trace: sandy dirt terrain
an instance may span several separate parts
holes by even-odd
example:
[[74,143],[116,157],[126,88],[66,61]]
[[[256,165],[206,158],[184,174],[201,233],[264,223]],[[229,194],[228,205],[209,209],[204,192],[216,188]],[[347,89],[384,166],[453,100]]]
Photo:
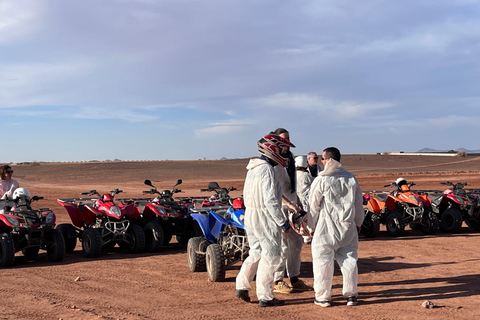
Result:
[[[253,302],[248,304],[235,298],[235,279],[240,267],[239,263],[228,269],[225,282],[209,283],[206,273],[192,273],[187,265],[186,246],[174,241],[160,253],[130,254],[118,248],[95,259],[84,258],[79,242],[73,254],[67,254],[61,263],[51,263],[42,250],[36,261],[27,261],[20,252],[16,256],[13,267],[0,269],[0,319],[268,319],[480,319],[480,233],[464,225],[458,234],[448,234],[438,231],[436,235],[426,236],[419,231],[407,230],[403,236],[397,238],[389,237],[383,225],[378,237],[371,239],[360,236],[359,247],[359,306],[347,308],[345,299],[341,295],[342,279],[339,269],[335,270],[333,308],[322,308],[313,304],[314,292],[295,293],[275,296],[286,301],[286,306],[271,308],[259,308],[254,290],[251,294]],[[136,197],[149,188],[143,184],[144,179],[149,179],[161,189],[170,189],[178,179],[183,179],[181,196],[206,195],[198,191],[210,181],[216,181],[222,186],[239,188],[231,194],[241,196],[248,159],[216,161],[187,161],[13,164],[15,178],[34,195],[46,198],[33,206],[50,207],[57,213],[57,223],[71,222],[66,212],[56,201],[57,198],[79,197],[79,193],[94,189],[104,193],[114,188],[124,189],[123,197]],[[449,180],[455,182],[468,182],[470,188],[480,188],[480,157],[454,157],[347,155],[341,160],[345,168],[356,174],[363,190],[389,190],[383,187],[400,176],[416,183],[418,189],[444,189],[439,183]],[[312,286],[313,280],[310,246],[305,245],[302,252],[302,278]],[[421,303],[427,300],[433,302],[436,308],[426,309]]]

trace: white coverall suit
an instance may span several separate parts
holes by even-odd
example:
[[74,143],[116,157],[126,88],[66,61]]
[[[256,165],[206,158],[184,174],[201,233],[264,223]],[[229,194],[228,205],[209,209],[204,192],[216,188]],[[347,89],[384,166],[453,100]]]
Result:
[[264,160],[260,159],[251,159],[247,167],[248,170],[243,191],[243,195],[245,203],[245,227],[250,248],[248,257],[243,263],[240,271],[236,279],[236,290],[248,290],[252,289],[250,284],[256,273],[256,290],[258,299],[268,301],[274,299],[272,286],[274,279],[274,274],[281,264],[281,256],[282,226],[288,221],[281,209],[281,201],[282,197],[281,188],[277,174],[274,168]]
[[[282,262],[279,268],[275,274],[275,281],[283,280],[286,269],[287,272],[287,277],[290,278],[296,277],[300,275],[301,263],[301,251],[303,243],[303,237],[299,234],[292,230],[282,234]],[[297,205],[297,192],[291,192],[290,178],[285,167],[277,166],[275,168],[279,177],[283,196],[287,198],[292,204]],[[283,205],[284,216],[288,219],[288,206]]]
[[332,299],[332,283],[334,271],[334,257],[339,265],[343,276],[343,297],[358,296],[358,273],[357,262],[358,236],[357,227],[362,225],[364,217],[362,194],[359,184],[353,174],[345,170],[340,163],[331,158],[326,165],[324,171],[320,172],[312,184],[310,191],[308,225],[314,232],[312,243],[312,250],[315,298],[319,301]]
[[[311,185],[314,179],[314,178],[308,171],[296,170],[297,185],[297,189],[298,197],[300,200],[303,207],[304,211],[309,212],[309,206],[308,202]],[[312,238],[308,235],[303,235],[303,242],[311,242]]]

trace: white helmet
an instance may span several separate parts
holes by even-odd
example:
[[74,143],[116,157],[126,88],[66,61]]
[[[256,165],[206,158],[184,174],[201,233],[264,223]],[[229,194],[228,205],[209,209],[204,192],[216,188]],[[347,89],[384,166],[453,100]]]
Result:
[[396,186],[397,185],[400,186],[406,184],[407,184],[407,183],[406,179],[405,179],[401,177],[399,178],[395,181]]
[[307,168],[308,166],[308,162],[306,157],[304,156],[297,156],[295,159],[295,167],[298,168]]
[[31,196],[28,190],[24,188],[17,188],[13,193],[13,200],[16,200],[20,198],[25,198],[30,199]]

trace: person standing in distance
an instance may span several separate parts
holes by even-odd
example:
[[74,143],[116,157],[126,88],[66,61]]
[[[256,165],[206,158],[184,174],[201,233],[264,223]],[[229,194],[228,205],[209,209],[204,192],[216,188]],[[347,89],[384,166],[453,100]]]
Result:
[[358,182],[353,174],[345,170],[340,163],[341,153],[336,147],[329,147],[324,150],[321,158],[324,167],[312,184],[309,199],[308,227],[314,232],[311,246],[312,250],[315,298],[314,303],[322,307],[330,307],[332,296],[332,283],[334,271],[334,258],[340,267],[343,277],[343,295],[347,300],[347,306],[357,306],[358,286],[358,271],[357,264],[358,236],[364,217],[362,193]]
[[279,306],[284,304],[284,301],[275,299],[272,286],[275,272],[280,266],[282,259],[281,252],[282,232],[289,232],[290,226],[289,221],[282,211],[282,193],[279,179],[274,167],[286,165],[287,159],[281,155],[281,149],[288,147],[296,147],[288,141],[277,135],[269,134],[258,141],[258,150],[261,155],[261,159],[255,158],[250,160],[247,166],[247,171],[243,192],[245,204],[245,227],[250,248],[248,257],[243,263],[239,273],[236,278],[236,297],[246,302],[250,302],[249,292],[251,288],[250,282],[256,277],[256,291],[259,302],[259,307]]
[[318,157],[317,153],[312,151],[307,154],[308,167],[308,171],[311,175],[313,178],[317,177],[319,172],[321,172],[321,168],[318,164]]

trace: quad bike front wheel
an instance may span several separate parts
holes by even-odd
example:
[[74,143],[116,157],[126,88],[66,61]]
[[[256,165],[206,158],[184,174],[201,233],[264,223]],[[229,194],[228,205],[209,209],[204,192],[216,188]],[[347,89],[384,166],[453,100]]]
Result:
[[438,229],[439,225],[438,217],[437,217],[435,213],[431,211],[426,211],[428,212],[424,212],[422,219],[421,226],[421,231],[426,235],[434,235]]
[[217,282],[225,280],[226,267],[225,262],[225,257],[222,248],[219,244],[212,244],[207,247],[205,259],[206,259],[206,265],[207,271],[209,278],[209,280],[213,282]]
[[190,238],[187,244],[187,253],[188,263],[189,267],[192,272],[199,272],[206,271],[206,248],[207,240],[203,237],[193,237],[195,238]]
[[102,247],[102,243],[101,234],[99,230],[95,228],[88,228],[84,230],[82,238],[82,247],[85,256],[90,258],[99,257],[101,253]]
[[161,250],[163,245],[164,239],[164,234],[163,229],[159,222],[154,220],[147,223],[144,229],[145,237],[145,250],[148,252],[157,252]]
[[460,211],[454,208],[448,208],[441,214],[440,221],[440,227],[444,232],[451,233],[455,233],[459,231],[462,225],[463,220],[462,215]]
[[77,240],[77,233],[75,228],[72,224],[64,223],[66,224],[61,224],[56,227],[56,229],[60,231],[63,236],[65,243],[65,252],[68,253],[72,253],[74,250],[76,246]]
[[145,249],[145,234],[143,230],[139,225],[135,224],[131,224],[127,230],[126,233],[127,241],[128,245],[128,249],[130,253],[140,253],[144,251]]
[[397,211],[392,211],[386,218],[386,228],[389,235],[392,236],[396,237],[401,236],[405,228],[405,221],[402,214],[401,213]]
[[47,253],[49,260],[55,262],[59,262],[63,260],[65,253],[65,244],[64,239],[62,234],[59,230],[53,229],[45,233],[46,247]]
[[15,249],[14,242],[10,234],[8,233],[1,233],[0,236],[0,267],[9,267],[13,265],[14,261],[15,253]]
[[380,228],[380,221],[378,215],[370,211],[366,213],[366,215],[363,223],[361,227],[361,231],[365,236],[370,238],[375,237],[378,235]]

